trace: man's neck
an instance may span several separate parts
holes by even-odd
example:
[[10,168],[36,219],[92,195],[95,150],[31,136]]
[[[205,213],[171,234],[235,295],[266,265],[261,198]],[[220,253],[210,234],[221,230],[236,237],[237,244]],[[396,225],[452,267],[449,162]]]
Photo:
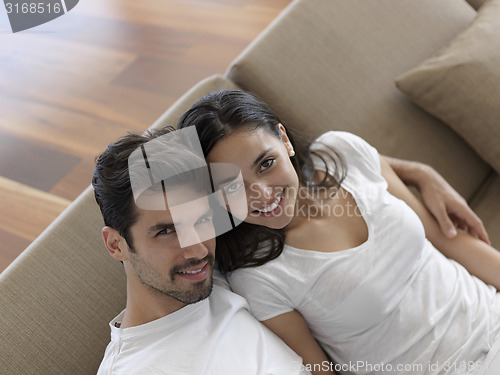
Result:
[[140,325],[145,324],[166,316],[184,307],[186,304],[179,301],[158,291],[152,289],[142,284],[139,285],[133,282],[127,282],[127,304],[123,320],[119,328],[127,328]]

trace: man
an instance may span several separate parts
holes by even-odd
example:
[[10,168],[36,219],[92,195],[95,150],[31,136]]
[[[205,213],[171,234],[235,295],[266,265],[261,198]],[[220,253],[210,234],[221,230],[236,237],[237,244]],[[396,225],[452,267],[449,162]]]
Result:
[[[149,152],[151,141],[179,132],[168,127],[141,135],[127,135],[111,145],[98,157],[92,183],[105,223],[102,233],[105,244],[112,257],[123,263],[127,279],[127,308],[111,322],[111,341],[106,350],[98,374],[302,374],[309,374],[301,364],[301,359],[278,338],[250,315],[245,300],[230,291],[226,283],[218,276],[213,277],[215,254],[215,235],[229,229],[220,217],[214,216],[213,199],[221,201],[212,191],[206,177],[203,158],[191,149],[191,143],[180,146],[178,141],[162,143],[154,152]],[[477,218],[471,221],[464,216],[457,216],[469,227],[482,228]],[[426,185],[450,188],[431,174]],[[393,163],[400,163],[396,171],[408,171],[408,164],[394,159]],[[460,200],[451,200],[454,205],[460,207]],[[134,154],[140,157],[133,161]]]

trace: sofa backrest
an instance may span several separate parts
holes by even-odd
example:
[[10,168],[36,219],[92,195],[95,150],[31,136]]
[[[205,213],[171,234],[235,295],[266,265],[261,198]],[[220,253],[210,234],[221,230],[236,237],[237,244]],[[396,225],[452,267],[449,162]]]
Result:
[[445,125],[410,102],[395,86],[395,78],[430,57],[467,26],[477,13],[464,0],[298,0],[293,3],[270,27],[239,56],[227,72],[228,77],[242,87],[254,93],[270,105],[285,123],[315,136],[329,129],[350,131],[362,137],[378,148],[380,153],[403,158],[422,161],[432,165],[440,172],[466,197],[470,198],[491,170],[464,141]]

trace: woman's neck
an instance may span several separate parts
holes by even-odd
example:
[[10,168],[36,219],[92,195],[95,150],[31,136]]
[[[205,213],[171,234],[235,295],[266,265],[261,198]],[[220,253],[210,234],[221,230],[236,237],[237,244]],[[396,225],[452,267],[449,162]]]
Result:
[[311,218],[311,211],[318,212],[321,208],[321,201],[318,201],[313,195],[309,189],[301,185],[298,190],[293,217],[289,224],[285,227],[285,231],[289,231],[303,225],[308,222]]

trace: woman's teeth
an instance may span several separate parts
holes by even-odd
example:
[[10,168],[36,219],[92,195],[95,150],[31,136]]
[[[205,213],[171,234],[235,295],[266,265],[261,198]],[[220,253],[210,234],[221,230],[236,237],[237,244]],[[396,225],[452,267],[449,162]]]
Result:
[[283,190],[282,192],[275,201],[271,205],[266,208],[261,210],[257,210],[258,212],[263,213],[267,213],[275,210],[278,206],[283,196]]

